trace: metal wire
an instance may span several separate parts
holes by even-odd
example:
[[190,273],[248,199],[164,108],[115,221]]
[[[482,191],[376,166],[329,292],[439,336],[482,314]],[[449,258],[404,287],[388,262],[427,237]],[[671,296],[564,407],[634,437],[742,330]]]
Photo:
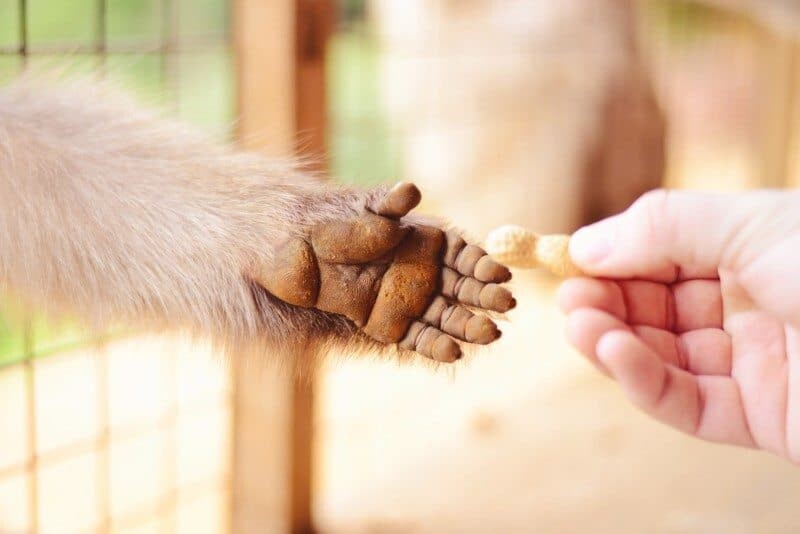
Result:
[[18,51],[23,60],[23,66],[27,63],[28,51],[28,33],[27,12],[28,14],[27,5],[27,0],[19,0],[19,33],[20,43]]
[[[177,356],[174,351],[167,355],[165,393],[168,403],[167,412],[153,424],[111,428],[109,412],[109,392],[108,353],[101,347],[109,338],[97,338],[82,343],[95,346],[97,391],[94,408],[97,412],[98,431],[95,436],[45,452],[39,452],[39,446],[35,359],[43,355],[36,352],[32,320],[24,324],[24,345],[21,362],[0,368],[0,374],[21,365],[24,375],[24,407],[27,418],[27,457],[23,463],[0,468],[0,482],[25,474],[28,480],[27,498],[29,514],[28,522],[33,532],[39,531],[39,519],[42,514],[38,473],[43,467],[95,452],[97,494],[95,531],[105,532],[116,526],[133,526],[154,517],[166,518],[171,530],[176,530],[177,512],[180,503],[220,491],[230,491],[230,473],[226,471],[212,478],[180,486],[178,478],[178,425],[181,417],[196,411],[209,409],[211,402],[202,400],[188,407],[180,407],[177,395],[180,377]],[[95,0],[96,19],[91,44],[63,43],[31,44],[29,38],[29,0],[18,0],[18,46],[0,47],[0,57],[20,57],[23,70],[34,56],[84,56],[97,58],[99,75],[106,75],[108,54],[157,55],[161,61],[161,80],[174,108],[178,107],[180,69],[179,55],[187,53],[215,51],[230,48],[227,30],[223,35],[197,35],[179,39],[178,26],[180,10],[179,0],[161,0],[161,35],[157,42],[145,40],[108,40],[108,0]],[[149,504],[118,517],[112,517],[110,497],[112,487],[109,452],[119,441],[165,431],[164,458],[164,491]],[[47,352],[53,354],[76,348],[75,342]],[[230,408],[231,400],[228,395],[222,401],[223,406]],[[213,400],[213,406],[219,406],[221,401]]]

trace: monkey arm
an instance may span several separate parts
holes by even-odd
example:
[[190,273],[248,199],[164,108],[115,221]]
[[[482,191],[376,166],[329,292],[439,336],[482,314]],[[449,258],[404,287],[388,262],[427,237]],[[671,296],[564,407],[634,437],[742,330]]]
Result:
[[[454,310],[435,299],[442,285],[444,232],[419,223],[382,249],[382,258],[363,258],[361,272],[377,272],[369,288],[350,284],[354,270],[339,267],[330,250],[347,251],[349,235],[327,235],[328,244],[313,241],[313,232],[360,220],[372,206],[392,204],[384,190],[366,192],[326,185],[298,171],[292,164],[234,151],[138,107],[101,84],[17,81],[0,92],[0,283],[37,306],[81,316],[98,325],[120,320],[144,325],[186,328],[237,343],[264,340],[277,347],[319,346],[332,341],[356,341],[356,345],[404,343],[403,347],[432,355],[439,335],[416,325],[429,305],[438,302],[428,321],[441,328]],[[310,279],[296,278],[309,263],[292,264],[291,244],[310,243],[322,302],[295,302],[291,295],[306,289]],[[379,303],[391,315],[397,302],[418,299],[414,313],[399,322],[377,318],[369,329],[353,318],[365,316]],[[426,260],[415,260],[420,269],[408,271],[394,265],[409,263],[417,248],[432,247],[430,242],[414,244],[412,235],[433,235],[440,243]],[[377,299],[386,272],[399,273],[391,279],[404,285],[388,299]],[[391,206],[373,217],[388,217],[395,232],[404,213],[393,213]],[[505,311],[513,300],[504,288],[498,295],[505,304],[484,307]],[[341,310],[337,303],[362,301],[360,310]],[[463,282],[460,275],[451,283],[454,301]],[[296,285],[276,284],[277,276],[288,276]],[[408,273],[429,272],[423,279],[408,280]],[[506,269],[495,276],[499,282],[508,278]],[[376,241],[386,238],[376,226]],[[414,328],[414,340],[404,338]]]
[[256,254],[268,257],[281,224],[291,225],[300,214],[303,204],[324,193],[286,165],[236,154],[133,105],[104,86],[85,82],[58,83],[19,81],[0,91],[0,282],[36,306],[79,315],[101,326],[117,321],[184,327],[235,338],[251,338],[266,330],[279,337],[291,336],[296,318],[267,296],[254,297],[240,266]]

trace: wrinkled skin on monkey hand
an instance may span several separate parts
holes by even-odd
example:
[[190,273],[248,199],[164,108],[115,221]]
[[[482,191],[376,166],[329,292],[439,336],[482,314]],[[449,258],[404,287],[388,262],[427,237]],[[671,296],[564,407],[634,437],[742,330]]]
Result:
[[278,298],[292,305],[316,309],[345,316],[365,334],[383,344],[397,343],[401,349],[411,350],[441,362],[453,362],[462,355],[459,341],[478,344],[490,344],[502,335],[494,322],[480,311],[506,312],[516,305],[511,293],[499,284],[511,280],[509,269],[492,260],[481,248],[467,243],[454,232],[410,221],[405,216],[420,202],[420,192],[414,184],[401,183],[380,198],[368,202],[358,214],[346,219],[317,224],[311,228],[307,238],[294,238],[281,245],[277,251],[275,261],[257,277],[257,282]]

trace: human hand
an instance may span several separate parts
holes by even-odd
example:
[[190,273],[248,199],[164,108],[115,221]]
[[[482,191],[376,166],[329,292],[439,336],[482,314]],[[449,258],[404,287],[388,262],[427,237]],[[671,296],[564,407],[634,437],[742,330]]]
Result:
[[645,195],[625,212],[578,231],[571,240],[570,253],[575,263],[591,277],[566,280],[559,292],[559,304],[568,315],[567,336],[571,343],[603,372],[615,379],[632,403],[660,421],[699,438],[766,450],[800,463],[800,231],[800,193],[763,191],[732,195],[658,191]]
[[275,262],[255,275],[253,279],[277,297],[290,304],[345,316],[365,334],[383,344],[398,343],[400,348],[414,351],[438,361],[453,362],[462,355],[457,340],[487,345],[501,336],[493,321],[484,315],[476,315],[470,309],[505,312],[516,305],[510,292],[499,284],[512,278],[507,268],[490,259],[481,248],[467,244],[457,233],[411,220],[407,215],[420,201],[420,191],[412,184],[399,184],[395,188],[364,205],[359,212],[343,219],[328,221],[314,225],[307,236],[287,240],[277,249]]

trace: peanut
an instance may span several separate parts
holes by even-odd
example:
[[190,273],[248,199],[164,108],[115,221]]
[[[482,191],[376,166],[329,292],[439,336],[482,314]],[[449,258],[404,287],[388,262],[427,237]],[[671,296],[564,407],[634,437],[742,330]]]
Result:
[[511,225],[495,228],[488,236],[486,242],[487,252],[496,260],[511,267],[528,268],[543,268],[555,275],[561,277],[577,276],[582,274],[580,269],[573,263],[569,255],[569,235],[540,235],[522,227]]

